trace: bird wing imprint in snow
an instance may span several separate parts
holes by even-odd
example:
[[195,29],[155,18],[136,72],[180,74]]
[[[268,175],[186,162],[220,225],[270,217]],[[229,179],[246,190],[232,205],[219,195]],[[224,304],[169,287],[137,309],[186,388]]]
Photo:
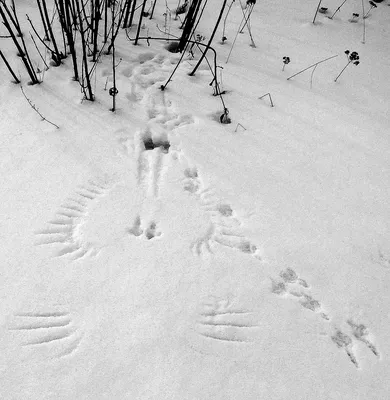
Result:
[[98,249],[94,248],[91,244],[85,241],[82,234],[82,227],[88,217],[88,211],[91,204],[106,193],[108,189],[108,185],[104,182],[96,181],[91,181],[87,184],[79,189],[68,199],[63,203],[56,214],[55,218],[48,222],[45,228],[35,232],[35,241],[36,245],[45,246],[51,246],[55,247],[54,254],[55,257],[68,257],[72,260],[77,260],[89,255],[95,256],[98,252]]
[[228,301],[215,299],[214,298],[201,303],[194,322],[194,331],[206,340],[210,340],[225,343],[230,343],[243,344],[253,342],[258,332],[259,327],[256,320],[253,312],[238,308],[233,308]]
[[16,313],[12,316],[8,325],[8,331],[14,333],[20,345],[32,349],[43,349],[47,355],[52,355],[56,358],[68,356],[76,352],[82,340],[83,335],[79,327],[75,324],[74,317],[68,310],[56,310],[34,311],[24,311]]

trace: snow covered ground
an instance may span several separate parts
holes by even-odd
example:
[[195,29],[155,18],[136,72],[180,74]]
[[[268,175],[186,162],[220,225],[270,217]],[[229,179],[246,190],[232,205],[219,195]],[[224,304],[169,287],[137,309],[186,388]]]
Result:
[[[232,122],[229,126],[218,123],[224,107],[209,85],[212,78],[206,62],[194,77],[187,76],[198,60],[187,55],[165,91],[160,91],[181,55],[167,52],[165,41],[144,41],[134,47],[122,30],[117,42],[117,88],[117,112],[110,112],[111,100],[107,90],[112,82],[110,57],[103,57],[94,79],[95,103],[83,101],[78,83],[71,81],[72,67],[70,57],[58,68],[49,68],[41,85],[28,86],[26,75],[9,39],[0,39],[0,48],[21,74],[24,91],[40,112],[60,129],[42,121],[26,101],[18,85],[13,84],[4,64],[0,62],[0,277],[0,399],[162,399],[383,400],[390,398],[390,160],[389,68],[390,64],[390,3],[385,0],[365,18],[366,34],[364,45],[361,1],[349,0],[331,20],[319,13],[314,26],[312,22],[317,3],[300,0],[257,1],[251,19],[254,48],[247,31],[237,36],[230,58],[226,61],[243,15],[238,0],[234,2],[226,24],[226,42],[221,45],[222,23],[213,44],[218,54],[219,77]],[[210,0],[198,32],[208,40],[222,1]],[[145,20],[144,34],[163,36],[165,4],[158,1],[154,20]],[[17,1],[19,12],[39,20],[34,0]],[[347,63],[346,50],[359,52],[360,66],[350,65],[335,83],[334,79]],[[316,62],[337,55],[330,60],[287,81],[290,76]],[[171,35],[180,35],[179,21],[167,19]],[[332,15],[342,1],[328,0],[322,3]],[[361,14],[357,23],[348,22],[354,12]],[[268,98],[258,99],[270,92],[275,107],[271,107]],[[292,60],[282,71],[284,55]],[[167,4],[173,9],[178,2],[171,0]]]

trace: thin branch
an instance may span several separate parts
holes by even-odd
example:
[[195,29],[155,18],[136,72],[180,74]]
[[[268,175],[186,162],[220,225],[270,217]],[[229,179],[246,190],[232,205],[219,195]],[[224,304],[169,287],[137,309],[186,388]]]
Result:
[[44,63],[47,69],[49,69],[49,67],[46,62],[41,53],[30,31],[30,35],[33,42],[40,57]]
[[25,98],[33,110],[40,116],[42,120],[47,122],[54,126],[58,129],[59,129],[59,126],[46,119],[39,111],[36,107],[26,95],[23,89],[22,85],[20,85],[20,88]]
[[288,80],[300,74],[313,67],[315,67],[319,64],[327,61],[338,56],[339,55],[335,55],[330,57],[313,64],[306,68],[291,76],[286,79]]
[[0,56],[3,60],[9,71],[13,77],[15,81],[15,83],[20,83],[20,81],[16,76],[8,62],[3,54],[1,50],[0,51]]
[[53,51],[45,42],[44,39],[42,39],[36,30],[33,24],[32,23],[31,19],[29,17],[27,13],[26,15],[27,19],[29,22],[34,32],[43,45],[45,46],[50,53],[54,53],[54,49]]
[[[365,18],[363,17],[363,36],[362,43],[365,44],[366,36],[366,29]],[[362,15],[364,16],[365,11],[364,4],[364,0],[362,0],[362,10],[363,14]]]
[[314,17],[312,23],[314,24],[319,10],[322,0],[319,0],[319,1]]
[[269,96],[269,100],[270,100],[271,107],[275,107],[274,106],[271,95],[270,93],[267,93],[262,96],[258,98],[261,99],[265,97],[265,96]]

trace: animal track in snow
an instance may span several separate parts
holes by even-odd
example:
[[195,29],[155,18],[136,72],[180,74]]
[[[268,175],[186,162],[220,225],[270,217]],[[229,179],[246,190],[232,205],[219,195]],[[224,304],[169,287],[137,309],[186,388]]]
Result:
[[271,278],[272,285],[271,290],[272,293],[279,295],[293,296],[294,298],[299,299],[299,304],[304,308],[313,312],[317,313],[324,319],[328,321],[331,318],[322,310],[322,306],[320,302],[312,297],[311,295],[302,291],[302,287],[307,290],[309,286],[305,279],[300,278],[296,272],[291,268],[287,268],[279,273],[280,280],[275,280]]
[[150,137],[147,137],[143,139],[145,150],[152,150],[156,148],[160,148],[163,153],[167,153],[169,152],[170,144],[168,140],[162,140],[160,139],[154,140]]
[[142,228],[143,223],[142,222],[140,216],[137,216],[131,229],[129,229],[128,233],[137,237],[143,237],[149,240],[153,239],[153,238],[161,236],[161,232],[158,230],[157,223],[153,221],[147,224],[146,228]]
[[377,261],[376,262],[380,264],[383,268],[388,269],[390,269],[390,257],[389,255],[385,255],[383,251],[381,250],[379,250],[378,253]]
[[[298,299],[300,305],[304,308],[319,315],[323,320],[330,321],[330,317],[323,311],[321,303],[306,292],[309,286],[305,280],[299,277],[297,273],[291,268],[287,268],[279,273],[280,279],[271,279],[271,292],[275,294],[288,297],[292,296],[293,298]],[[358,359],[354,351],[354,340],[363,343],[375,356],[380,357],[379,352],[370,339],[370,334],[368,328],[363,324],[354,322],[350,319],[346,321],[352,333],[351,337],[338,328],[335,331],[330,337],[332,341],[336,344],[339,349],[344,349],[350,361],[359,369]],[[305,289],[300,289],[301,286]]]
[[212,299],[202,303],[199,309],[195,323],[195,331],[204,338],[224,342],[245,343],[249,343],[253,341],[259,327],[254,319],[253,312],[241,309],[232,308],[229,301]]
[[144,64],[144,63],[152,60],[155,58],[155,54],[152,52],[146,52],[137,56],[135,61],[136,61],[140,64]]
[[350,327],[351,327],[353,335],[355,339],[365,344],[375,356],[380,357],[379,353],[377,349],[374,345],[368,338],[370,334],[368,328],[363,324],[358,324],[352,321],[353,320],[348,320],[347,322]]
[[215,234],[215,227],[211,222],[209,226],[209,227],[203,236],[197,239],[191,244],[191,248],[194,253],[199,256],[204,253],[206,252],[211,253],[213,253],[211,246],[214,234]]
[[147,52],[139,55],[135,60],[136,65],[126,66],[122,71],[122,75],[130,79],[131,91],[126,97],[130,99],[143,99],[145,90],[158,83],[163,82],[165,75],[169,72],[171,64],[169,58],[155,54],[151,52]]
[[15,313],[12,317],[8,327],[9,331],[16,333],[21,345],[24,347],[45,349],[49,353],[58,358],[70,355],[77,350],[83,336],[79,329],[75,324],[72,314],[67,311],[51,310],[53,311],[43,311],[23,312]]
[[143,234],[143,230],[141,227],[141,221],[140,216],[137,216],[135,220],[132,228],[130,230],[129,228],[129,233],[137,237],[141,236]]
[[338,348],[345,350],[351,362],[358,368],[360,367],[357,357],[353,350],[355,346],[354,339],[357,343],[362,342],[375,356],[379,358],[380,356],[379,352],[376,347],[369,338],[371,336],[367,327],[363,324],[354,322],[354,321],[350,319],[346,321],[352,333],[352,337],[346,334],[339,329],[336,329],[335,333],[331,336],[331,340],[336,344]]
[[151,222],[146,229],[144,233],[145,233],[145,237],[149,240],[159,236],[162,235],[160,234],[162,233],[157,230],[157,226],[155,222]]
[[359,365],[356,358],[355,354],[353,353],[352,346],[353,346],[351,337],[345,334],[341,331],[340,330],[336,330],[335,334],[331,336],[332,341],[336,344],[338,348],[343,349],[344,349],[350,360],[358,369]]
[[194,122],[193,117],[188,115],[180,115],[175,112],[170,102],[165,99],[165,92],[160,90],[160,84],[164,81],[171,69],[171,59],[168,57],[148,52],[138,56],[134,61],[140,64],[137,66],[128,66],[122,70],[122,74],[130,79],[130,83],[131,91],[124,95],[131,101],[136,101],[141,103],[146,113],[148,124],[152,123],[157,124],[162,130],[171,131],[177,128]]
[[89,255],[96,255],[99,251],[89,243],[84,240],[81,230],[88,216],[88,209],[92,202],[96,201],[98,197],[103,196],[106,192],[108,188],[106,183],[102,181],[89,181],[88,185],[81,187],[65,202],[61,206],[54,219],[48,222],[44,229],[35,232],[36,242],[37,245],[52,245],[56,247],[54,254],[55,258],[65,256],[73,260],[77,260]]
[[257,258],[261,259],[257,247],[237,230],[242,224],[235,216],[234,211],[230,205],[220,201],[210,188],[205,188],[198,171],[196,167],[189,167],[184,170],[183,189],[190,194],[195,196],[198,202],[204,211],[208,213],[210,220],[210,224],[205,233],[191,244],[191,249],[196,255],[200,255],[206,252],[212,253],[212,245],[213,243],[235,249],[243,253],[253,255]]

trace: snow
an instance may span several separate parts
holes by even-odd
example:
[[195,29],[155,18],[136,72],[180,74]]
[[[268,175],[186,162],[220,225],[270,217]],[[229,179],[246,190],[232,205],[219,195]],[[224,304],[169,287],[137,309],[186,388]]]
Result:
[[[221,45],[222,23],[212,44],[218,53],[219,77],[232,124],[218,123],[224,109],[218,96],[212,96],[211,74],[205,62],[195,76],[188,76],[200,54],[195,49],[195,60],[187,55],[164,92],[160,90],[181,56],[165,51],[165,41],[142,41],[134,47],[121,30],[117,43],[117,112],[110,112],[111,99],[104,87],[112,85],[111,57],[103,56],[93,81],[96,102],[83,101],[78,82],[73,82],[70,56],[58,68],[50,67],[41,85],[27,86],[27,76],[8,39],[0,39],[0,47],[22,79],[23,90],[42,115],[60,128],[39,119],[1,62],[0,118],[0,261],[0,399],[244,399],[354,399],[384,400],[389,398],[390,252],[389,82],[390,9],[386,0],[366,18],[366,41],[362,44],[363,22],[348,23],[353,11],[361,14],[361,1],[347,2],[332,20],[320,13],[312,25],[317,2],[257,1],[250,21],[256,48],[250,46],[249,33],[239,34],[227,64],[226,60],[243,14],[236,0],[227,19],[225,44]],[[222,1],[212,0],[197,31],[208,39]],[[157,2],[155,16],[141,32],[162,36],[165,4]],[[40,21],[34,0],[17,2],[19,13]],[[359,52],[360,66],[350,65],[336,83],[334,80],[347,61],[344,50]],[[289,76],[332,55],[338,56],[317,66],[311,80],[311,69],[287,81]],[[180,35],[179,21],[169,20],[171,34]],[[331,0],[322,4],[332,12],[341,4]],[[152,140],[156,147],[146,151],[144,143]],[[282,72],[284,55],[292,59]],[[272,95],[274,108],[265,96],[266,92]],[[167,1],[172,10],[178,2]]]

